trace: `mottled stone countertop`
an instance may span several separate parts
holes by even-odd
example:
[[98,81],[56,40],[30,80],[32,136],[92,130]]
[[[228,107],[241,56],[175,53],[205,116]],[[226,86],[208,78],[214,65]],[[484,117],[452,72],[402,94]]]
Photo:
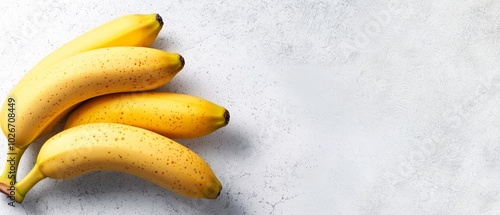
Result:
[[[476,214],[500,214],[500,1],[407,1],[389,0],[365,1],[344,0],[272,1],[189,1],[131,0],[116,2],[97,0],[78,1],[60,0],[44,0],[36,2],[25,0],[1,0],[0,60],[1,100],[5,99],[8,92],[29,69],[48,53],[71,39],[96,26],[121,15],[132,13],[158,13],[164,18],[165,25],[153,46],[160,49],[181,53],[187,62],[182,72],[160,90],[191,94],[202,97],[224,106],[232,113],[229,125],[206,137],[179,141],[195,151],[209,163],[223,184],[222,194],[215,201],[190,199],[174,194],[140,178],[118,172],[97,172],[66,180],[46,179],[35,186],[22,204],[8,207],[8,198],[0,201],[1,214],[225,214]],[[27,149],[19,168],[19,177],[24,176],[33,165],[44,138]],[[5,159],[6,147],[0,147],[0,159]]]

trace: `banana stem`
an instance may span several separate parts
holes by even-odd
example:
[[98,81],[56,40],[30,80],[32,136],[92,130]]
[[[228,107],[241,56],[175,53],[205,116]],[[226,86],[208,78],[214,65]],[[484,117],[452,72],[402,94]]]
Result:
[[19,163],[23,154],[25,151],[25,149],[22,149],[15,146],[9,146],[9,148],[7,152],[7,156],[6,161],[3,172],[0,176],[0,185],[3,186],[13,186],[16,181],[16,176],[18,168]]
[[21,203],[24,199],[24,198],[28,191],[40,181],[46,177],[40,170],[38,165],[35,164],[34,168],[25,176],[22,180],[15,184],[15,191],[14,195],[15,199],[16,202]]

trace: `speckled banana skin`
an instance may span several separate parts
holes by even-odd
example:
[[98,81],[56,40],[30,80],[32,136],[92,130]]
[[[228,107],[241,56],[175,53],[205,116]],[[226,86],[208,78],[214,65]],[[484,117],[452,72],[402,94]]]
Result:
[[[129,14],[115,19],[101,25],[96,28],[89,31],[67,43],[49,54],[43,59],[19,81],[27,80],[33,74],[61,60],[79,53],[100,48],[123,46],[130,46],[147,47],[151,46],[156,39],[164,24],[162,17],[158,14]],[[54,128],[66,114],[60,114],[56,120],[43,131],[41,135],[51,132]]]
[[[113,47],[93,50],[79,54],[64,60],[47,69],[44,73],[39,73],[30,79],[16,85],[7,97],[16,99],[16,147],[24,148],[37,137],[44,128],[60,113],[72,106],[90,98],[111,93],[149,90],[157,88],[169,82],[183,67],[183,58],[178,54],[150,48],[140,47]],[[7,114],[0,115],[0,120],[4,134],[7,135]],[[8,109],[7,105],[2,109]]]
[[26,74],[21,81],[28,79],[29,77],[58,62],[73,55],[87,51],[100,48],[120,46],[133,46],[148,47],[152,45],[163,26],[163,21],[160,15],[156,14],[131,14],[119,17],[101,25],[75,38],[52,52],[46,56]]
[[106,170],[123,172],[143,178],[171,191],[186,197],[214,199],[218,197],[222,188],[221,184],[208,164],[194,152],[178,143],[154,132],[144,129],[132,126],[114,123],[92,123],[78,126],[62,131],[45,142],[40,151],[35,165],[28,175],[15,185],[16,189],[15,200],[21,203],[25,196],[32,187],[41,180],[47,177],[55,179],[68,179],[95,171]]
[[[164,24],[161,16],[157,14],[130,14],[122,16],[105,23],[79,36],[50,53],[40,61],[27,73],[23,77],[19,82],[18,85],[28,86],[26,90],[32,91],[36,91],[40,90],[38,84],[32,82],[33,77],[41,74],[47,76],[48,80],[55,77],[48,73],[46,69],[62,60],[80,53],[101,48],[120,46],[139,46],[148,47],[154,42]],[[15,155],[8,155],[8,157],[14,156],[16,161],[14,166],[7,164],[4,168],[2,175],[0,175],[0,184],[10,184],[12,177],[17,171],[17,166],[24,151],[24,145],[28,144],[27,140],[33,139],[39,136],[50,132],[65,115],[69,110],[58,115],[54,119],[41,133],[37,135],[19,136],[26,133],[16,134],[16,138],[21,138],[18,142],[19,147],[14,150],[9,150],[9,153],[15,153]],[[7,122],[5,118],[9,113],[6,107],[9,97],[7,97],[0,112],[1,119],[0,123],[5,134],[5,127]],[[25,119],[32,116],[19,114],[26,114],[21,112],[16,116],[16,120],[22,124],[24,123]],[[18,101],[23,103],[31,97],[17,97]],[[15,95],[20,87],[16,86],[9,96]],[[37,127],[45,124],[45,121],[41,123],[33,122]],[[61,92],[65,91],[61,89],[53,89]],[[35,129],[34,133],[40,132]]]
[[143,92],[131,93],[129,92],[105,95],[88,100],[72,112],[69,116],[65,125],[65,129],[83,124],[99,122],[110,122],[131,125],[147,129],[163,135],[170,138],[195,138],[207,135],[228,124],[229,120],[229,112],[223,107],[207,100],[199,97],[183,94],[164,92],[150,92]]
[[[22,154],[29,144],[39,136],[53,120],[73,106],[90,98],[106,94],[121,92],[142,91],[155,89],[167,83],[183,68],[184,60],[179,54],[167,52],[151,48],[141,47],[112,47],[93,50],[78,54],[61,61],[41,72],[35,74],[28,80],[18,83],[10,93],[7,98],[14,98],[16,102],[15,108],[16,120],[15,124],[16,130],[15,148]],[[0,118],[0,123],[5,136],[9,133],[7,123],[7,114],[2,114]],[[8,109],[7,102],[1,109]]]

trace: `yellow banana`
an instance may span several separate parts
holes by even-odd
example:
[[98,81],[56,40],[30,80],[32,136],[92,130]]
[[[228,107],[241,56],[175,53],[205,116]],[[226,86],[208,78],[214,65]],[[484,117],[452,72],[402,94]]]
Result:
[[[49,66],[61,60],[79,53],[100,48],[120,46],[131,46],[148,47],[152,45],[163,26],[163,18],[158,14],[130,14],[128,15],[122,16],[101,25],[89,31],[65,44],[48,55],[43,59],[23,77],[22,81],[29,79],[32,74],[35,74]],[[42,132],[41,136],[51,131],[60,121],[66,114],[61,114],[56,120]]]
[[49,54],[30,70],[24,77],[35,74],[49,66],[61,60],[79,53],[99,48],[119,46],[138,46],[147,47],[152,45],[163,26],[163,22],[162,17],[158,14],[129,14],[115,19],[101,25],[75,38]]
[[[184,66],[184,59],[178,54],[145,47],[113,47],[92,50],[78,54],[63,60],[46,69],[35,74],[28,80],[18,83],[10,93],[2,108],[2,115],[0,115],[0,123],[4,135],[8,138],[9,148],[8,160],[3,177],[11,180],[15,178],[16,168],[22,154],[29,144],[39,136],[53,120],[73,106],[90,98],[110,93],[151,90],[159,87],[170,81]],[[2,181],[0,184],[10,184],[14,181]]]
[[[48,67],[60,61],[76,54],[95,49],[108,47],[121,46],[150,46],[155,40],[163,26],[163,21],[161,16],[157,14],[130,14],[115,19],[101,25],[91,30],[72,40],[50,53],[37,64],[19,81],[19,85],[29,81],[35,76],[40,73],[47,74],[44,70]],[[3,172],[0,176],[0,183],[9,184],[15,182],[15,175],[20,158],[24,150],[9,147],[8,158],[13,164],[6,165]],[[6,117],[10,114],[11,116],[15,114],[15,108],[5,108],[9,105],[14,106],[15,105],[7,99],[4,103],[3,107],[0,111],[0,116]],[[40,135],[50,132],[64,116],[69,111],[65,111],[55,118],[52,123],[48,125]],[[4,133],[11,144],[15,134],[11,132],[8,134]],[[3,118],[1,123],[5,132],[5,126],[8,122]],[[12,122],[15,117],[9,117]],[[10,130],[15,130],[15,128],[10,128]],[[34,91],[39,89],[32,88]]]
[[145,92],[131,93],[129,92],[105,95],[91,99],[85,102],[71,113],[68,118],[65,125],[65,129],[83,124],[99,122],[106,122],[126,124],[147,129],[163,135],[170,138],[193,138],[207,135],[228,124],[229,120],[229,112],[223,107],[201,98],[190,95],[165,92],[159,92],[149,91]]
[[0,190],[9,196],[13,196],[15,201],[21,203],[29,190],[41,180],[47,177],[55,179],[67,179],[85,174],[90,172],[103,170],[123,172],[137,176],[150,181],[166,189],[186,197],[214,199],[218,197],[222,188],[221,184],[208,164],[196,153],[176,142],[154,132],[133,126],[114,123],[92,123],[78,126],[62,131],[46,141],[40,150],[35,166],[24,178],[12,187],[1,186]]

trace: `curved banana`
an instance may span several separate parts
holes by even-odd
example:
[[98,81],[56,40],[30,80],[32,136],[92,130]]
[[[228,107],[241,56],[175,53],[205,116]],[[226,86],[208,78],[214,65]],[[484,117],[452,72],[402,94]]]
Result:
[[[121,46],[142,46],[146,47],[152,45],[164,24],[161,16],[157,14],[130,14],[115,19],[101,25],[93,29],[70,41],[64,45],[50,53],[37,64],[20,80],[19,85],[30,80],[39,73],[47,74],[44,70],[48,67],[64,59],[79,53],[95,49],[108,47]],[[13,160],[13,163],[5,166],[3,172],[0,176],[0,183],[9,184],[14,182],[20,157],[22,156],[23,151],[9,146],[8,155],[8,160]],[[56,117],[52,123],[44,129],[41,135],[50,132],[58,123],[68,111],[66,111]],[[0,116],[7,117],[9,114],[13,115],[15,111],[14,107],[10,109],[4,108],[10,104],[14,106],[13,103],[9,103],[7,98],[4,103],[3,107],[0,111]],[[15,134],[11,132],[6,137],[10,142]],[[7,121],[4,119],[1,123],[4,128]],[[15,117],[10,117],[12,122]]]
[[75,38],[49,54],[34,66],[25,76],[30,76],[61,60],[79,53],[100,48],[120,46],[135,46],[148,47],[152,45],[164,24],[162,18],[159,14],[129,14],[115,19],[101,25]]
[[0,190],[8,195],[12,195],[20,204],[29,190],[41,180],[47,177],[55,179],[68,179],[91,172],[104,170],[125,172],[148,180],[166,189],[186,197],[214,199],[218,197],[222,188],[221,184],[208,164],[196,153],[176,142],[152,131],[132,126],[114,123],[92,123],[78,126],[62,131],[46,141],[40,150],[35,166],[24,178],[15,185],[12,194],[8,187],[2,186]]
[[85,102],[71,113],[68,118],[65,125],[65,129],[83,124],[99,122],[106,122],[126,124],[147,129],[163,135],[170,138],[193,138],[207,135],[228,124],[230,116],[228,111],[224,108],[205,99],[190,95],[165,92],[148,91],[148,92],[129,93],[129,92],[105,95],[91,99]]
[[[132,46],[147,47],[151,46],[157,37],[164,24],[162,18],[159,14],[153,13],[155,14],[129,14],[115,19],[101,25],[85,33],[69,42],[52,52],[44,58],[33,68],[25,75],[21,81],[28,79],[32,75],[61,60],[79,53],[95,49],[102,48],[120,46]],[[55,127],[66,114],[61,114],[52,124],[45,129],[40,136],[49,132]]]
[[[61,61],[34,75],[29,79],[18,83],[10,93],[2,108],[4,114],[0,115],[0,125],[5,136],[9,138],[9,151],[8,160],[14,160],[13,164],[17,165],[22,154],[29,144],[39,136],[53,120],[73,106],[90,98],[110,93],[151,90],[159,87],[170,81],[184,66],[184,59],[178,54],[145,47],[113,47],[93,50],[78,54]],[[8,171],[13,169],[13,165],[8,161],[5,168],[7,173],[4,178],[13,179],[14,171]],[[13,183],[4,181],[0,183],[8,184]]]

